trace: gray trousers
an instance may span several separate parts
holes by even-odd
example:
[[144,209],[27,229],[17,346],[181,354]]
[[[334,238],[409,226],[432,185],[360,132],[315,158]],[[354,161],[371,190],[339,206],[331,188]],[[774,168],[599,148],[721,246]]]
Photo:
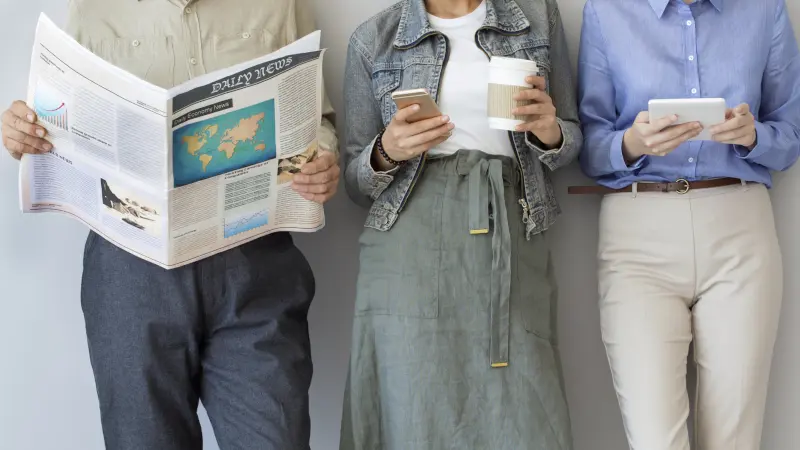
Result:
[[182,268],[167,271],[131,255],[91,232],[85,248],[82,299],[90,355],[98,393],[106,447],[111,450],[201,450],[202,435],[197,413],[198,401],[204,402],[221,450],[308,450],[310,433],[308,394],[312,373],[307,314],[315,289],[313,274],[307,262],[288,234],[273,234]]

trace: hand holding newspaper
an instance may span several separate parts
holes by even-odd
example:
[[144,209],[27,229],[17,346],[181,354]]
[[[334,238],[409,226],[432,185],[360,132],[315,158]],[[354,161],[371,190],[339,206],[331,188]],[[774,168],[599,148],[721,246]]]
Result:
[[136,256],[170,270],[277,231],[315,232],[325,225],[323,206],[304,199],[290,187],[293,175],[317,155],[322,106],[322,55],[318,31],[270,55],[198,78],[169,90],[161,89],[114,66],[85,49],[42,14],[38,23],[32,59],[27,100],[55,147],[50,154],[24,156],[20,170],[20,201],[23,212],[61,211],[84,222],[103,237]]

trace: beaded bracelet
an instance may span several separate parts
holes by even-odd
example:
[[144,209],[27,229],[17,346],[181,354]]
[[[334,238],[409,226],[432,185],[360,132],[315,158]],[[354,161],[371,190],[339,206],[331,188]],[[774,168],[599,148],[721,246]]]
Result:
[[396,161],[389,156],[386,152],[383,146],[382,138],[387,128],[383,128],[377,138],[376,143],[376,147],[380,155],[385,161],[394,166],[399,166],[403,165],[406,161]]

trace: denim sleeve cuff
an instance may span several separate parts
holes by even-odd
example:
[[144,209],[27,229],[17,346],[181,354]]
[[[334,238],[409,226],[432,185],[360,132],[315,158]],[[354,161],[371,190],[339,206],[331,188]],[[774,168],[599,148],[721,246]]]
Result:
[[370,143],[359,156],[358,173],[358,177],[360,189],[364,194],[369,196],[375,201],[380,195],[391,183],[394,179],[394,174],[398,171],[397,167],[387,172],[379,172],[375,171],[372,165],[372,156],[375,143],[377,137],[370,142]]
[[772,146],[771,131],[768,126],[756,121],[755,125],[756,131],[756,146],[751,150],[743,146],[738,145],[734,145],[734,151],[737,157],[746,160],[754,160],[764,155]]
[[625,160],[623,150],[623,142],[625,131],[617,131],[612,140],[610,154],[611,166],[614,172],[628,172],[639,169],[643,166],[646,156],[641,157],[631,165],[628,165]]
[[556,118],[562,133],[562,142],[559,148],[551,149],[545,149],[543,144],[532,132],[526,132],[524,135],[525,142],[528,147],[535,152],[539,160],[551,170],[555,170],[566,165],[573,160],[579,151],[582,144],[582,138],[579,136],[576,137],[575,132],[579,132],[577,125],[570,122],[565,123],[560,118]]

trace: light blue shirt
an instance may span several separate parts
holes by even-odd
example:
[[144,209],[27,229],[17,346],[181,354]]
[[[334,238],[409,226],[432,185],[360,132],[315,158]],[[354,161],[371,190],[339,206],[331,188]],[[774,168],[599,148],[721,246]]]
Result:
[[[771,186],[770,170],[787,170],[800,157],[800,52],[783,0],[700,0],[689,6],[681,0],[588,0],[585,7],[579,64],[580,116],[584,128],[585,144],[581,160],[583,172],[607,187],[620,188],[641,181],[670,181],[733,177]],[[706,141],[685,143],[665,157],[646,156],[630,165],[626,164],[622,151],[622,137],[639,113],[648,109],[648,100],[656,98],[719,98],[725,98],[729,109],[747,102],[756,118],[757,146],[751,151],[742,147]]]

